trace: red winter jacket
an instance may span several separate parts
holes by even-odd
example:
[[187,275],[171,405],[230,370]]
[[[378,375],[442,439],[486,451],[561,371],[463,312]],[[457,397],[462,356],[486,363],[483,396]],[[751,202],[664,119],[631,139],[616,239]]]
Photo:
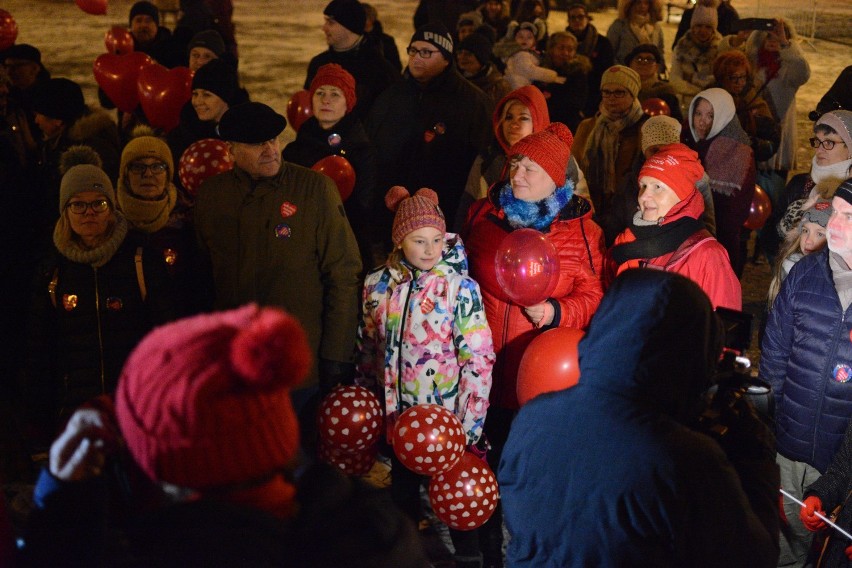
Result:
[[[479,200],[471,206],[465,228],[465,239],[471,275],[480,285],[497,358],[492,375],[491,403],[502,408],[515,409],[519,407],[516,392],[517,373],[521,358],[528,344],[547,328],[536,328],[527,317],[522,306],[512,303],[502,290],[496,279],[495,258],[502,239],[512,230],[497,202],[496,193],[492,190],[488,197]],[[591,205],[584,199],[575,195],[555,219],[545,234],[558,250],[560,265],[560,277],[551,298],[559,305],[553,322],[549,327],[568,327],[583,329],[587,327],[603,296],[603,289],[601,280],[605,247],[602,229],[592,220]]]

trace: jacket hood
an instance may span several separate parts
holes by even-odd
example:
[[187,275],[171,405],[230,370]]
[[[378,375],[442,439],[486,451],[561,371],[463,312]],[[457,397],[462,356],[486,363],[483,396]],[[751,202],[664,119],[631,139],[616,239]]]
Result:
[[736,107],[732,97],[727,91],[721,88],[714,87],[700,92],[693,98],[690,104],[687,118],[690,130],[694,139],[698,142],[698,137],[693,126],[693,122],[692,118],[697,99],[700,97],[708,101],[713,108],[714,114],[714,120],[710,131],[706,139],[711,139],[721,132],[736,116]]
[[687,198],[678,202],[672,208],[664,218],[662,224],[667,224],[684,217],[699,219],[704,211],[704,204],[703,197],[697,189],[693,189]]
[[702,393],[711,385],[712,374],[721,351],[721,328],[706,295],[694,282],[678,274],[649,269],[630,269],[617,277],[605,295],[592,320],[588,331],[579,345],[580,386],[608,392],[643,402],[648,409],[668,415],[683,424],[693,419]]
[[495,138],[503,149],[504,153],[508,154],[509,146],[503,135],[500,125],[501,119],[504,109],[509,102],[516,100],[530,109],[533,125],[533,133],[543,130],[550,124],[550,118],[546,100],[540,90],[536,86],[526,85],[509,93],[500,100],[496,106],[492,118],[492,122]]

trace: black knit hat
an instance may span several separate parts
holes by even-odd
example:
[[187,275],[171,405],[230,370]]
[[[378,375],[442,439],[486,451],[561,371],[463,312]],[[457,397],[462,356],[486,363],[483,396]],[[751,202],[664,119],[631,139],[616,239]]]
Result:
[[424,25],[417,29],[411,39],[410,44],[416,41],[423,41],[431,44],[439,50],[447,61],[452,61],[454,49],[452,36],[444,25],[439,22],[432,22]]
[[852,204],[852,177],[843,181],[838,187],[834,194],[834,197],[838,197]]
[[213,59],[196,71],[192,80],[192,89],[203,89],[211,92],[217,95],[230,106],[236,103],[239,92],[238,76],[236,70],[228,63],[220,59]]
[[457,51],[464,50],[468,51],[473,54],[479,63],[484,66],[490,62],[493,44],[482,33],[475,32],[466,37],[458,43]]
[[366,12],[361,4],[358,0],[332,0],[325,8],[323,14],[333,19],[338,23],[352,32],[358,35],[363,35],[365,30],[366,20]]
[[625,65],[629,66],[633,59],[641,53],[651,53],[655,58],[658,63],[662,61],[662,55],[658,47],[652,44],[640,44],[630,51],[625,58]]
[[131,8],[129,16],[129,21],[132,23],[133,18],[138,15],[148,15],[159,25],[160,21],[158,8],[152,3],[146,0],[140,0],[134,4]]
[[217,128],[217,132],[222,139],[229,142],[238,142],[250,144],[259,144],[275,138],[283,131],[287,124],[285,118],[263,103],[255,102],[249,102],[229,108],[223,115]]
[[82,90],[78,84],[66,78],[52,78],[38,86],[33,96],[32,106],[34,111],[47,117],[62,120],[66,122],[72,122],[87,112]]
[[218,31],[210,29],[212,30],[204,30],[197,33],[193,36],[187,47],[187,53],[195,47],[201,47],[206,48],[213,52],[217,57],[221,57],[225,52],[225,45],[222,37]]
[[29,44],[15,44],[8,48],[2,55],[4,59],[16,59],[34,62],[41,65],[41,53],[37,48]]

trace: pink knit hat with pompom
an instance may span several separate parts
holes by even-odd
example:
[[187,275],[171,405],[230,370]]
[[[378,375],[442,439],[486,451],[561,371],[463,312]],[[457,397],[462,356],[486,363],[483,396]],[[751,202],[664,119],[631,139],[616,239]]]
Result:
[[444,216],[438,204],[438,196],[434,190],[427,188],[421,188],[412,197],[407,189],[401,186],[393,186],[385,196],[385,204],[392,211],[396,212],[392,229],[392,241],[395,246],[399,246],[407,234],[424,227],[433,227],[444,233],[446,232],[446,225]]
[[290,390],[304,379],[310,368],[312,357],[305,332],[296,319],[280,309],[251,304],[231,311],[195,316],[160,327],[145,337],[126,362],[116,393],[117,420],[130,452],[143,471],[153,480],[196,490],[201,490],[260,480],[287,465],[298,451],[299,433],[297,418],[290,399]]

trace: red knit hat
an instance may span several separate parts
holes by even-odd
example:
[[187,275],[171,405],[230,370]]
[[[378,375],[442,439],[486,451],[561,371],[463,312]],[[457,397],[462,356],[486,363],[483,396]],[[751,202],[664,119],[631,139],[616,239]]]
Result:
[[160,327],[144,338],[125,363],[116,394],[116,416],[129,450],[143,471],[154,481],[200,490],[259,480],[286,465],[297,453],[299,441],[298,422],[290,399],[290,389],[304,379],[311,365],[311,354],[305,332],[295,318],[278,308],[262,307],[252,304],[231,311],[195,316]]
[[408,233],[424,227],[433,227],[444,233],[446,232],[446,225],[444,216],[438,204],[439,200],[435,191],[428,188],[421,188],[412,197],[407,189],[401,186],[393,186],[385,196],[385,204],[392,211],[396,212],[392,229],[392,240],[395,246],[399,245]]
[[697,153],[681,143],[675,143],[660,147],[658,152],[646,160],[639,173],[639,178],[646,176],[660,180],[671,188],[682,202],[693,192],[696,191],[695,183],[704,175],[704,169],[699,161]]
[[509,150],[509,156],[523,155],[534,161],[544,169],[558,187],[564,186],[566,179],[566,170],[570,155],[570,151],[573,140],[573,135],[567,126],[558,122],[553,122],[543,130],[529,135],[516,142]]
[[329,85],[342,89],[346,102],[347,113],[352,111],[355,106],[357,101],[355,80],[352,75],[341,66],[333,63],[320,66],[310,85],[310,94],[312,98],[318,88],[324,85]]

